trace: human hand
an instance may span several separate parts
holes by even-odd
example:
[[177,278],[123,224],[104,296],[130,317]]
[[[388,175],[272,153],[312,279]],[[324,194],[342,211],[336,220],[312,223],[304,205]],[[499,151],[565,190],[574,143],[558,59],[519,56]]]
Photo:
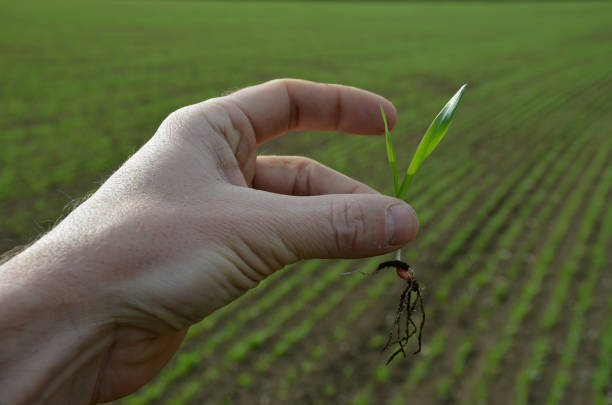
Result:
[[[418,227],[415,212],[402,201],[381,195],[366,185],[303,157],[257,156],[257,146],[290,130],[330,130],[367,134],[384,132],[378,104],[383,104],[391,126],[396,122],[396,110],[385,98],[355,88],[293,80],[276,80],[180,109],[164,120],[156,134],[90,197],[40,241],[6,264],[5,279],[45,291],[41,297],[54,297],[62,311],[62,323],[77,324],[81,339],[73,342],[98,342],[80,362],[68,359],[88,402],[105,402],[129,394],[150,380],[173,355],[190,326],[243,294],[268,275],[290,263],[309,258],[352,258],[373,256],[396,250],[415,236]],[[10,270],[39,263],[41,255],[49,265],[42,282],[35,270],[28,272],[26,281]],[[54,384],[59,387],[70,386],[70,376],[59,376],[65,379]],[[47,392],[48,398],[59,398],[57,393]]]

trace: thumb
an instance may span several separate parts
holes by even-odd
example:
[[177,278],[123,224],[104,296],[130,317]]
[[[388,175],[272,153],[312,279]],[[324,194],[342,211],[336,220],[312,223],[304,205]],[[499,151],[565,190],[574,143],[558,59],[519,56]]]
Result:
[[298,259],[317,258],[357,258],[374,256],[399,249],[414,238],[418,229],[418,220],[415,212],[411,206],[400,200],[386,196],[374,194],[338,194],[302,197],[288,196],[277,196],[271,206],[279,219],[274,225],[274,230],[283,243]]

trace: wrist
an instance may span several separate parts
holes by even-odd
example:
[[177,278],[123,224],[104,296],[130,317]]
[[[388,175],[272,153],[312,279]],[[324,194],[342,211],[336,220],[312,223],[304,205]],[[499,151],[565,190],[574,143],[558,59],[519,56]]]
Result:
[[75,275],[88,269],[78,267],[78,249],[58,249],[58,245],[49,234],[17,256],[0,267],[0,390],[2,398],[10,403],[90,403],[95,390],[97,375],[106,353],[112,344],[112,328],[99,311],[91,310],[96,300],[94,294],[89,294]]

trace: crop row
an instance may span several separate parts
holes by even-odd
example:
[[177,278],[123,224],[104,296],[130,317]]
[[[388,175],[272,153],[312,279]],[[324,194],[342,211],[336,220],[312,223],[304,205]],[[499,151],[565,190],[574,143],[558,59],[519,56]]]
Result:
[[599,149],[597,154],[585,171],[581,173],[581,180],[563,207],[552,231],[549,240],[535,262],[527,280],[523,283],[525,287],[518,296],[508,316],[508,321],[499,339],[480,364],[481,378],[472,391],[474,402],[481,402],[486,399],[491,379],[498,373],[500,364],[511,345],[513,338],[518,331],[522,321],[531,309],[531,302],[540,290],[543,279],[549,272],[556,255],[556,250],[566,235],[574,216],[578,211],[595,179],[606,163],[608,151],[604,149]]
[[[490,290],[494,291],[494,299],[487,308],[482,309],[476,322],[476,328],[466,337],[454,344],[457,348],[454,362],[451,368],[451,376],[442,378],[437,387],[437,394],[445,399],[449,392],[451,381],[455,381],[465,372],[465,361],[472,349],[477,337],[481,335],[486,328],[490,317],[496,313],[496,307],[505,296],[508,288],[499,288],[500,285],[507,285],[514,282],[519,270],[522,266],[519,260],[514,260],[510,267],[505,272],[505,279],[496,279],[497,285]],[[542,186],[534,195],[532,200],[521,207],[516,219],[501,237],[498,248],[509,253],[516,237],[524,232],[527,225],[525,219],[532,215],[534,210],[538,210],[537,220],[540,224],[548,221],[555,211],[556,207],[552,204],[547,204],[541,209],[542,203],[547,199],[549,192],[548,188],[555,183],[548,176]],[[466,290],[454,306],[453,316],[458,318],[464,314],[476,298],[475,293],[493,279],[493,273],[503,267],[503,263],[508,257],[508,253],[495,255],[488,260],[482,272],[472,277]],[[522,246],[515,251],[514,257],[523,257],[532,247],[538,241],[539,237],[536,233],[530,232],[527,237],[521,240]],[[561,196],[568,191],[574,183],[568,182],[563,184],[558,192]],[[559,164],[557,164],[556,174],[550,173],[555,181],[560,176]],[[575,163],[580,167],[579,162]]]
[[[507,223],[507,228],[504,233],[499,236],[499,241],[495,250],[497,254],[487,260],[476,274],[471,277],[465,290],[453,305],[453,315],[458,318],[474,300],[476,292],[486,284],[491,281],[495,271],[499,269],[504,261],[510,258],[513,245],[520,235],[527,232],[529,227],[536,228],[545,224],[553,214],[552,206],[549,201],[548,206],[542,207],[546,202],[558,181],[568,175],[565,161],[575,161],[577,167],[580,162],[577,158],[584,152],[582,148],[587,142],[587,138],[578,138],[573,143],[561,156],[557,156],[553,153],[545,156],[533,167],[530,176],[524,180],[504,206],[499,208],[495,215],[490,218],[489,224],[474,242],[474,248],[481,252],[494,233]],[[516,276],[519,261],[515,261],[506,272],[507,279],[499,281],[494,291],[497,297],[502,298],[507,294],[508,282],[512,282]],[[471,260],[461,261],[456,265],[470,267],[476,265],[473,255]],[[513,255],[520,258],[532,245],[524,243],[522,250]],[[557,191],[560,195],[571,186],[571,182],[564,182]],[[522,241],[536,239],[533,233]],[[512,222],[509,222],[510,216],[516,209],[512,218]]]
[[[608,302],[609,314],[606,322],[606,326],[601,335],[600,339],[599,358],[599,362],[593,374],[592,382],[592,386],[594,401],[596,405],[609,405],[610,392],[612,391],[611,381],[612,383],[612,364],[609,360],[612,356],[612,296]],[[609,258],[607,264],[604,259],[604,265],[609,265]],[[611,222],[608,222],[608,228]]]
[[[453,236],[439,256],[440,265],[445,265],[464,248],[466,243],[471,235],[476,234],[468,255],[453,263],[451,271],[447,273],[437,286],[435,296],[438,301],[445,302],[457,281],[465,276],[481,253],[490,242],[495,234],[508,219],[513,210],[521,203],[523,198],[533,185],[541,179],[547,166],[557,157],[564,145],[559,143],[551,150],[533,167],[526,165],[514,170],[505,180],[502,184],[497,186],[487,201],[477,213],[473,221],[461,227]],[[488,223],[483,229],[480,224],[484,222]]]
[[[521,265],[519,261],[514,261],[510,267],[506,271],[507,279],[498,283],[494,290],[496,297],[504,296],[509,291],[509,285],[516,277]],[[570,190],[575,180],[571,180],[572,177],[569,172],[564,175],[569,178],[562,184],[554,201],[549,201],[540,212],[540,216],[550,216],[553,208],[552,207],[551,202],[559,203],[565,201],[562,196]],[[518,256],[522,256],[529,250],[524,248],[534,244],[540,239],[538,234],[532,232],[528,236],[527,240],[532,240],[528,244],[524,246],[522,253],[518,254]],[[570,159],[568,161],[573,163],[569,168],[569,170],[574,172],[574,177],[580,176],[579,168],[583,165]],[[584,133],[597,133],[598,129],[596,126],[590,125],[582,128]],[[605,109],[605,104],[603,104],[599,107]],[[486,310],[483,314],[487,314]],[[491,315],[490,310],[488,315]],[[576,123],[578,126],[580,123]],[[477,333],[480,333],[480,329]]]
[[[509,257],[522,257],[536,240],[534,233],[522,240],[523,245],[512,254],[513,247],[520,235],[528,231],[528,226],[540,226],[547,222],[555,212],[552,204],[542,209],[544,203],[557,182],[566,174],[564,162],[574,160],[581,152],[586,140],[579,137],[562,156],[547,154],[533,169],[532,174],[522,182],[514,195],[518,197],[521,205],[504,231],[500,235],[495,249],[498,253],[488,258],[481,269],[469,279],[467,286],[460,295],[454,294],[455,301],[449,304],[453,318],[458,319],[466,313],[471,307],[481,291],[492,281],[495,274]],[[461,377],[465,370],[465,360],[473,348],[476,338],[486,326],[487,319],[494,311],[490,308],[480,313],[479,323],[473,333],[456,343],[457,349],[451,370],[451,376],[441,378],[436,388],[438,396],[442,399],[446,399],[452,382]],[[517,202],[512,197],[490,220],[479,236],[484,236],[474,241],[474,247],[481,253],[484,246],[481,241],[489,240],[490,229],[497,231],[508,219],[509,214],[515,207]],[[469,268],[476,265],[477,257],[472,255],[461,261],[456,265]],[[493,291],[496,305],[506,294],[508,290],[499,288],[500,282]],[[504,285],[514,282],[517,273],[507,271]],[[573,183],[568,182],[566,187],[558,190],[562,196]],[[528,225],[534,216],[536,221]],[[578,168],[581,162],[577,161]]]
[[[453,314],[457,319],[464,314],[476,298],[476,293],[492,280],[496,271],[503,267],[503,263],[510,257],[513,245],[520,235],[527,232],[527,237],[520,239],[520,244],[511,256],[522,258],[532,249],[539,239],[539,235],[534,232],[528,232],[528,227],[532,226],[537,229],[550,220],[558,208],[552,203],[546,201],[559,178],[563,176],[571,176],[565,170],[564,161],[573,161],[577,153],[584,154],[582,161],[575,160],[576,173],[560,186],[557,191],[560,200],[571,188],[580,168],[584,166],[590,157],[578,148],[586,141],[580,140],[575,143],[567,155],[563,156],[556,165],[552,166],[541,184],[533,194],[532,199],[522,205],[514,220],[501,237],[497,249],[501,252],[487,260],[482,270],[470,279],[468,286],[461,296],[453,306]],[[495,312],[495,308],[506,295],[510,284],[514,285],[522,264],[520,260],[514,260],[505,271],[505,277],[498,280],[493,289],[494,295],[494,301],[485,309],[481,311],[474,331],[468,336],[457,343],[458,347],[452,369],[452,377],[443,378],[437,387],[438,393],[442,398],[446,397],[451,379],[456,380],[465,372],[465,360],[472,349],[476,339],[486,327],[489,319]],[[535,217],[536,222],[529,221],[534,215],[537,210]]]
[[[578,238],[570,256],[566,259],[558,274],[558,280],[547,310],[542,314],[540,325],[543,333],[547,332],[558,323],[559,313],[564,303],[571,297],[573,292],[577,292],[577,298],[570,322],[567,338],[561,356],[560,365],[555,374],[547,401],[547,405],[556,405],[562,401],[564,389],[568,382],[570,375],[570,368],[575,359],[584,327],[584,316],[592,304],[594,288],[599,274],[604,265],[606,252],[610,245],[612,216],[612,210],[604,210],[607,195],[612,184],[612,171],[608,170],[599,183],[591,196],[592,203],[581,219],[578,231]],[[529,382],[537,379],[542,369],[543,361],[535,361],[519,373],[517,380],[516,392],[519,404],[527,403],[529,396]],[[545,358],[551,344],[551,336],[541,336],[531,350],[534,358]],[[568,290],[571,279],[582,263],[586,262],[587,255],[591,258],[586,276],[580,287],[572,287],[573,291]],[[590,240],[595,226],[603,216],[602,228],[593,246],[589,250]]]

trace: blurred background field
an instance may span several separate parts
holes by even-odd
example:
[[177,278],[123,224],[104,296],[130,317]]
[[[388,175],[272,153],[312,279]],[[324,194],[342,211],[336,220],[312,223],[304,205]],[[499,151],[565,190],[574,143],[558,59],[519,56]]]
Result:
[[[386,354],[380,354],[403,285],[392,272],[371,278],[340,275],[349,270],[374,268],[380,260],[304,262],[283,270],[240,300],[194,326],[180,351],[157,379],[120,403],[127,404],[279,404],[451,404],[455,403],[612,404],[612,112],[612,4],[580,2],[411,3],[405,2],[201,2],[197,1],[62,2],[58,1],[0,2],[0,251],[5,251],[34,239],[139,148],[173,109],[280,76],[354,85],[389,97],[400,113],[393,135],[402,169],[433,116],[464,81],[470,84],[447,137],[415,179],[409,199],[422,220],[419,238],[404,250],[424,287],[428,316],[422,353],[385,366]],[[289,134],[261,147],[261,153],[307,155],[388,193],[392,188],[383,138],[307,132]]]

